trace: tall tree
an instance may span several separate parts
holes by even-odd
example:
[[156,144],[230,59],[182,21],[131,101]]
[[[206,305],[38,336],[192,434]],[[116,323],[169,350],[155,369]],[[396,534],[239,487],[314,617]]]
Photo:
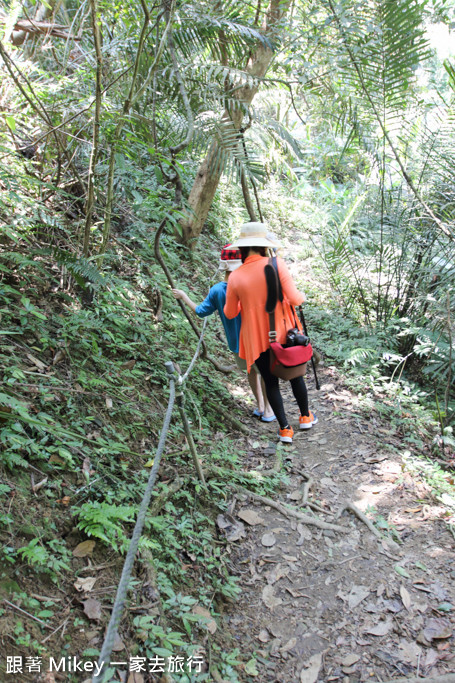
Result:
[[[268,42],[258,42],[254,49],[247,58],[244,71],[252,77],[252,81],[240,88],[233,90],[232,95],[234,102],[226,106],[221,122],[224,133],[236,135],[240,128],[247,108],[251,103],[258,89],[258,79],[264,77],[273,57],[273,43],[282,34],[283,26],[283,20],[290,5],[290,0],[271,0],[265,14],[261,30]],[[213,145],[198,169],[195,180],[188,198],[189,211],[181,221],[182,235],[183,242],[191,246],[199,235],[206,219],[222,174],[222,169],[215,163],[218,152],[218,144],[215,140]],[[258,15],[260,10],[260,0],[259,0]]]

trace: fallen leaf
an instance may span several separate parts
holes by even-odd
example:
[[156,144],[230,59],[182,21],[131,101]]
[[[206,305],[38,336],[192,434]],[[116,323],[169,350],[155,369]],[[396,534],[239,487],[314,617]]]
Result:
[[132,672],[129,676],[127,682],[128,683],[144,683],[145,680],[144,677],[141,673],[137,672]]
[[297,642],[297,638],[294,637],[287,641],[287,643],[280,648],[280,651],[284,653],[289,651],[293,649]]
[[393,600],[384,600],[384,605],[388,611],[389,611],[395,614],[400,612],[403,608],[403,604],[400,600],[396,599],[391,599]]
[[296,543],[297,546],[303,545],[304,541],[308,541],[312,540],[312,534],[310,530],[307,526],[300,523],[298,523],[297,526],[297,530],[300,535],[300,537]]
[[409,612],[411,605],[411,598],[409,593],[405,587],[404,586],[400,586],[400,595],[404,606]]
[[223,530],[226,536],[226,540],[230,542],[236,541],[246,536],[245,528],[243,523],[238,521],[230,515],[226,514],[226,515],[219,514],[216,519],[218,527]]
[[56,502],[61,504],[65,506],[68,506],[70,502],[70,498],[69,496],[65,496],[61,499],[58,499]]
[[433,666],[439,661],[439,657],[437,651],[433,649],[429,649],[426,654],[423,664],[424,668],[429,668]]
[[271,547],[276,544],[276,539],[273,533],[266,533],[262,536],[261,541],[262,545],[266,547]]
[[393,621],[382,621],[375,626],[370,629],[366,629],[366,633],[377,636],[383,636],[390,632],[393,626]]
[[430,587],[432,592],[439,601],[446,601],[448,596],[446,590],[439,582],[435,582],[431,584],[430,583]]
[[252,526],[258,525],[264,523],[264,521],[257,512],[251,509],[244,509],[237,512],[237,516],[248,524]]
[[261,629],[261,630],[258,636],[257,635],[258,640],[263,643],[267,643],[270,639],[270,637],[269,632],[265,629]]
[[75,547],[73,551],[73,556],[82,558],[92,554],[93,550],[95,546],[96,542],[92,540],[87,540],[82,542]]
[[121,370],[129,370],[133,369],[136,363],[136,360],[132,359],[134,360],[130,360],[123,363],[120,367]]
[[91,620],[97,620],[101,619],[101,604],[98,600],[91,598],[87,600],[82,602],[85,615]]
[[434,618],[428,620],[423,630],[423,635],[426,641],[431,642],[432,640],[436,640],[450,638],[452,634],[452,629],[449,623],[446,619]]
[[65,356],[65,351],[62,349],[58,349],[54,356],[52,363],[52,365],[55,365],[61,361]]
[[53,463],[60,464],[64,464],[65,462],[65,460],[57,455],[56,454],[52,454],[49,459],[48,462],[49,464]]
[[290,566],[284,566],[280,563],[276,564],[270,571],[266,573],[267,583],[272,585],[282,578],[287,576],[290,571]]
[[259,675],[259,673],[256,666],[257,662],[256,658],[251,658],[245,665],[244,669],[247,674],[254,677]]
[[97,580],[97,577],[91,577],[83,578],[79,577],[73,586],[80,592],[90,592],[93,588],[93,587]]
[[422,654],[422,648],[417,645],[417,643],[404,640],[401,640],[398,649],[398,653],[401,660],[416,667],[419,661]]
[[112,647],[112,652],[117,652],[121,651],[125,649],[125,646],[117,631],[116,630],[114,637],[114,643]]
[[217,624],[215,620],[208,609],[200,605],[195,605],[192,610],[192,613],[206,618],[201,622],[206,626],[208,631],[213,635],[217,630]]
[[418,560],[415,564],[415,567],[422,570],[423,571],[428,572],[428,570],[426,566],[422,563],[419,561]]
[[408,572],[402,567],[398,565],[395,565],[394,568],[397,573],[402,576],[406,578],[410,578],[410,576]]
[[439,604],[437,608],[439,612],[440,611],[445,612],[449,612],[453,610],[453,605],[449,602],[446,602]]
[[353,585],[349,594],[348,599],[348,605],[351,610],[358,606],[370,593],[370,589],[366,586],[360,585]]
[[308,667],[302,670],[300,676],[300,683],[316,683],[319,675],[319,671],[321,667],[322,661],[322,653],[313,655],[308,662]]
[[111,398],[110,397],[106,397],[105,402],[107,409],[111,409],[113,407],[113,403]]
[[437,644],[437,648],[438,652],[442,652],[444,655],[444,651],[448,649],[450,647],[450,643],[446,642],[442,643],[442,642]]
[[349,667],[356,663],[360,660],[360,655],[355,654],[351,653],[344,657],[341,663],[343,667]]
[[232,525],[232,522],[227,519],[224,515],[220,514],[217,517],[216,521],[219,528],[224,530],[225,529]]
[[282,599],[276,597],[274,593],[273,585],[268,585],[263,588],[262,595],[262,599],[264,603],[268,608],[272,610],[278,606],[282,603]]

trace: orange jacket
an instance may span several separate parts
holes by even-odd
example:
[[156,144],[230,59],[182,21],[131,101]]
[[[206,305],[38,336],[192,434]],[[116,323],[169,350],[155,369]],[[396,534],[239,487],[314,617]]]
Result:
[[[264,269],[269,259],[258,254],[248,256],[242,266],[230,274],[228,281],[224,311],[227,318],[233,318],[241,311],[241,324],[239,344],[239,357],[246,359],[248,372],[253,364],[260,354],[269,348],[269,317],[265,310],[267,295],[267,287]],[[277,340],[280,344],[285,342],[287,330],[296,326],[291,310],[290,304],[299,305],[304,302],[305,296],[297,290],[285,263],[282,259],[278,257],[277,264],[284,298],[283,305],[278,301],[275,311],[275,325],[277,333]]]

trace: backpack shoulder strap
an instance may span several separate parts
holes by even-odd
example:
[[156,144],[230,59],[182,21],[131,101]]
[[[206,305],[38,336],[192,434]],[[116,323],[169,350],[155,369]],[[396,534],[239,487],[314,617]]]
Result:
[[275,270],[276,272],[277,281],[278,285],[278,289],[277,293],[278,299],[281,303],[283,300],[283,296],[280,278],[278,269],[277,258],[275,254],[273,257],[269,258],[269,264],[271,261],[271,264]]
[[269,341],[271,342],[276,340],[275,320],[275,309],[281,292],[281,286],[279,280],[278,272],[276,268],[273,264],[273,258],[269,258],[268,264],[264,268],[267,286],[267,297],[265,309],[269,316],[269,325],[270,329],[269,334]]

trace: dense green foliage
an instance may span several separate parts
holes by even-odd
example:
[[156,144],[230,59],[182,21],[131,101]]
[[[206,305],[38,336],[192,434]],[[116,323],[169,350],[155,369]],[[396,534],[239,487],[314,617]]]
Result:
[[[366,395],[365,410],[372,395],[382,397],[381,408],[402,431],[406,443],[426,454],[433,439],[433,455],[447,463],[453,458],[455,273],[454,106],[455,70],[452,56],[444,61],[428,40],[432,30],[446,36],[454,13],[453,1],[398,0],[284,1],[278,18],[261,5],[180,1],[155,5],[71,0],[42,6],[48,20],[67,28],[20,37],[20,23],[34,11],[31,3],[8,2],[1,24],[0,143],[0,414],[2,525],[3,588],[20,598],[22,606],[42,620],[53,618],[56,603],[42,606],[26,587],[35,576],[67,587],[74,582],[73,547],[83,538],[96,540],[95,560],[124,555],[154,454],[167,401],[166,359],[176,361],[185,370],[197,340],[170,294],[167,279],[155,256],[154,239],[158,225],[166,225],[159,251],[177,284],[184,283],[200,301],[214,278],[219,249],[248,217],[239,180],[248,186],[254,209],[292,250],[292,257],[306,266],[300,277],[313,303],[307,315],[326,362],[343,368]],[[130,587],[132,596],[143,575],[159,590],[162,622],[138,615],[127,624],[148,650],[193,652],[208,619],[192,612],[196,596],[209,610],[223,610],[223,601],[234,599],[238,589],[213,520],[226,506],[229,482],[236,481],[266,493],[283,477],[242,473],[237,441],[229,430],[228,414],[237,414],[231,390],[236,378],[218,373],[206,360],[199,362],[187,382],[186,405],[205,466],[212,472],[206,492],[195,478],[181,424],[173,420],[157,493],[164,496],[161,508],[149,514],[140,546],[140,565]],[[195,243],[182,234],[182,222],[193,215],[187,199],[207,154],[206,176],[222,178],[200,239]],[[231,643],[217,644],[211,652],[223,677],[236,682],[236,651]],[[217,322],[211,321],[207,338],[208,354],[229,364]],[[17,622],[14,642],[42,652],[44,647]],[[254,71],[255,58],[273,49],[271,64],[264,76]],[[417,415],[421,429],[411,428]]]

